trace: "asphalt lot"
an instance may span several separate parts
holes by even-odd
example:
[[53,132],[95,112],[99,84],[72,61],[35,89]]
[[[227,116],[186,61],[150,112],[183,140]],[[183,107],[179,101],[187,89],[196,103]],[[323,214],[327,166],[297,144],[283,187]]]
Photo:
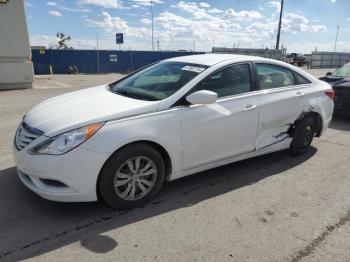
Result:
[[[41,76],[36,78],[35,89],[0,92],[0,261],[12,261],[22,259],[41,261],[69,261],[92,260],[129,261],[350,261],[350,120],[338,118],[333,120],[329,129],[323,137],[314,140],[312,150],[304,156],[292,157],[285,151],[272,154],[236,163],[204,172],[166,184],[158,197],[145,207],[127,211],[116,211],[101,203],[56,203],[42,199],[25,188],[17,179],[11,149],[14,132],[24,113],[37,103],[53,96],[86,87],[109,82],[121,76],[117,75],[80,76]],[[315,76],[322,76],[327,70],[310,70]]]

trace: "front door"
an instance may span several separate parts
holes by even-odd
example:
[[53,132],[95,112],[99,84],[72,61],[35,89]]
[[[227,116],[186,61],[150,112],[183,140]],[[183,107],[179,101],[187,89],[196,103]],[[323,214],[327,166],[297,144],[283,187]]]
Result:
[[182,138],[183,160],[183,169],[188,169],[197,167],[201,165],[221,160],[255,150],[255,142],[259,118],[257,107],[258,99],[253,87],[251,79],[251,66],[247,63],[230,65],[212,74],[195,87],[195,91],[202,90],[209,90],[217,93],[219,98],[215,104],[207,105],[197,105],[183,106],[182,111]]

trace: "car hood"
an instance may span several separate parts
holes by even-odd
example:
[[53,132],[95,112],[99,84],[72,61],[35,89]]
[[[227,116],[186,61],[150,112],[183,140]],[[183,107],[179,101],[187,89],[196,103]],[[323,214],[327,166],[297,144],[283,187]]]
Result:
[[28,125],[34,128],[39,129],[47,136],[53,136],[63,132],[91,124],[99,122],[131,116],[132,115],[155,111],[159,104],[159,102],[139,100],[118,95],[110,91],[108,86],[98,86],[58,96],[47,100],[39,104],[26,114],[24,121]]

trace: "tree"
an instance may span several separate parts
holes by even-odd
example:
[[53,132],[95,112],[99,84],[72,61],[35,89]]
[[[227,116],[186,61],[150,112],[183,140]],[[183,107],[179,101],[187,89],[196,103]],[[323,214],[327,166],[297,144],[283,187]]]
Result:
[[72,49],[72,47],[68,47],[67,42],[71,40],[71,37],[69,36],[67,36],[63,33],[61,32],[59,32],[56,34],[58,46],[57,49]]
[[48,49],[57,49],[58,47],[57,42],[55,41],[51,41],[48,45]]

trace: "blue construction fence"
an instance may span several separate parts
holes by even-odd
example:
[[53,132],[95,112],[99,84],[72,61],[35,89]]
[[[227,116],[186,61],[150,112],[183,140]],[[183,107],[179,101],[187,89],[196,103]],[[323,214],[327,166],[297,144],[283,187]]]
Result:
[[32,49],[32,59],[34,67],[34,71],[36,75],[45,74],[50,74],[50,64],[52,67],[52,74],[69,74],[70,72],[69,67],[76,67],[80,73],[88,74],[105,73],[128,73],[147,65],[161,60],[173,57],[197,54],[203,54],[203,52],[192,52],[170,51],[131,51],[93,50],[76,50]]

